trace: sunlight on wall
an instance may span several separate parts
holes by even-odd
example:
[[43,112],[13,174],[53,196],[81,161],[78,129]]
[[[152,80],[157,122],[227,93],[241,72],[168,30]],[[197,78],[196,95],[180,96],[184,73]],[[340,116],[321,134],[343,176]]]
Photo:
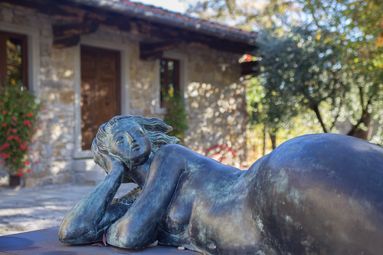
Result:
[[244,88],[236,84],[223,87],[219,87],[204,83],[192,82],[187,89],[187,97],[189,117],[195,119],[190,125],[187,137],[185,141],[187,145],[205,155],[210,148],[219,145],[226,145],[234,150],[238,157],[230,163],[239,166],[245,154],[246,146],[245,140],[246,136],[245,128],[245,117],[242,107],[242,100],[241,96],[244,92]]

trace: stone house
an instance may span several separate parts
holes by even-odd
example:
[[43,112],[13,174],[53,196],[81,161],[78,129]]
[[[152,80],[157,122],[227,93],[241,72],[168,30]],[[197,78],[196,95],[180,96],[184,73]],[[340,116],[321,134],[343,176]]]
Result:
[[61,183],[71,181],[87,182],[98,180],[103,174],[93,163],[89,147],[90,142],[99,125],[118,113],[162,117],[166,111],[163,106],[163,89],[170,86],[184,97],[188,126],[185,143],[193,149],[203,153],[210,147],[219,144],[226,144],[235,150],[240,158],[246,158],[246,126],[245,88],[240,79],[242,74],[250,73],[254,67],[250,62],[250,69],[239,63],[240,56],[255,51],[255,34],[143,4],[124,0],[67,0],[59,1],[37,0],[0,0],[0,75],[5,76],[8,63],[6,52],[13,50],[22,60],[18,67],[25,85],[41,100],[42,106],[39,125],[30,150],[32,161],[32,172],[27,179],[27,185],[46,183]]

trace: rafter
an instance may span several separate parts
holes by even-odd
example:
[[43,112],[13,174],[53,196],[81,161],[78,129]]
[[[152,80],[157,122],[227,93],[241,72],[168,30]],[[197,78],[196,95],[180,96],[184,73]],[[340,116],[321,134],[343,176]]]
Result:
[[140,58],[143,59],[149,59],[158,58],[162,57],[164,51],[172,49],[176,47],[180,44],[180,41],[174,40],[176,41],[166,41],[154,43],[145,43],[141,42],[140,45]]

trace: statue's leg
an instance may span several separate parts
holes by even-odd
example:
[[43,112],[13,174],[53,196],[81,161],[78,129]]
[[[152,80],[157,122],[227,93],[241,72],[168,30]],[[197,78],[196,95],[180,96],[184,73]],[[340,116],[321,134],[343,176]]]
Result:
[[174,145],[165,145],[156,154],[151,164],[147,180],[142,192],[136,201],[123,217],[116,221],[107,231],[107,242],[114,246],[134,249],[146,247],[157,239],[157,229],[159,223],[167,209],[176,187],[180,176],[185,166],[185,161],[180,146]]

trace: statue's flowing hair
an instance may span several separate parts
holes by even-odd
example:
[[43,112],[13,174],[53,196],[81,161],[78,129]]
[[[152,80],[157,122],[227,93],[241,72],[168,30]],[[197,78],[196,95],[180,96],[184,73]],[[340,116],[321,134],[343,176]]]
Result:
[[94,157],[94,161],[99,165],[106,170],[106,165],[105,156],[109,155],[118,157],[117,155],[113,155],[110,151],[110,147],[114,142],[113,138],[113,134],[114,128],[118,126],[122,127],[127,126],[133,122],[134,122],[140,125],[144,134],[149,140],[151,144],[151,153],[155,153],[162,145],[169,144],[174,144],[179,143],[179,139],[173,136],[167,135],[168,132],[172,131],[172,127],[168,125],[160,119],[156,118],[147,118],[139,116],[128,115],[124,116],[116,116],[107,122],[103,124],[99,127],[98,131],[92,143],[91,149]]

